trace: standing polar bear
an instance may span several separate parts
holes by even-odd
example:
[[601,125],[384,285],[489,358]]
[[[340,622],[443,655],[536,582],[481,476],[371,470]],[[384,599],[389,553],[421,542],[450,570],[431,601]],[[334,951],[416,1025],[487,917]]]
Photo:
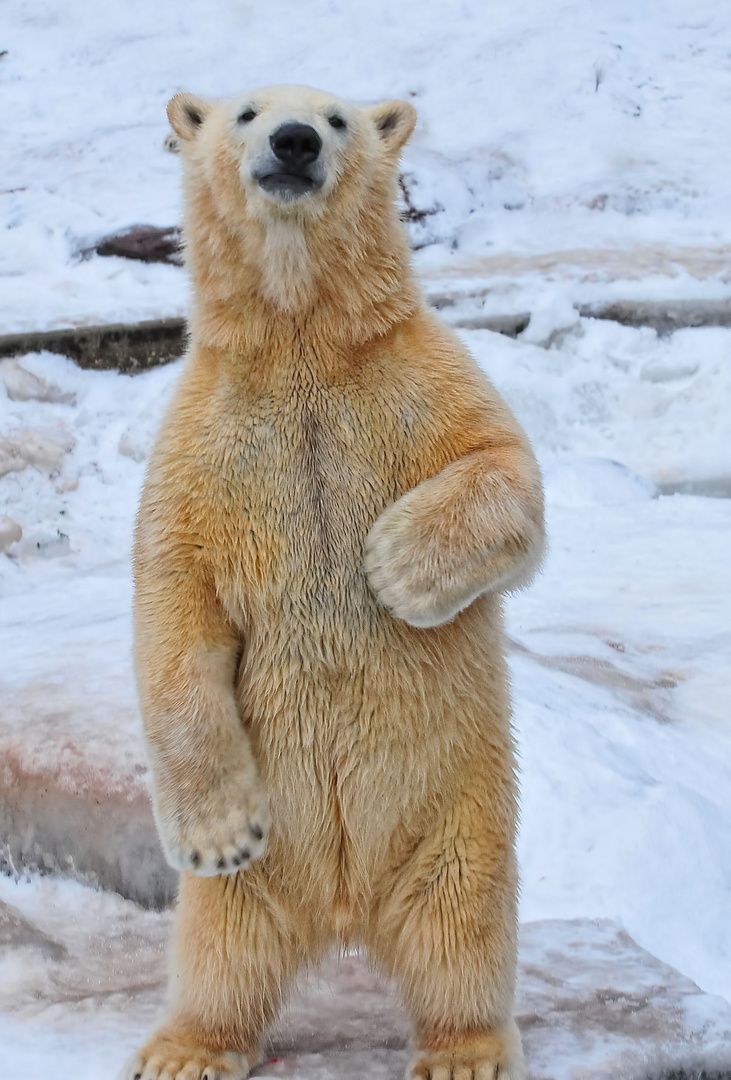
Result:
[[194,286],[190,355],[150,464],[136,534],[135,646],[138,682],[154,779],[156,817],[167,857],[181,872],[169,1017],[128,1066],[128,1076],[152,1080],[219,1080],[245,1077],[259,1060],[262,1038],[296,972],[338,943],[362,945],[376,968],[396,981],[413,1022],[415,1051],[408,1076],[436,1080],[521,1080],[526,1075],[512,1010],[516,962],[516,782],[499,594],[529,581],[543,552],[542,482],[528,442],[507,407],[457,339],[424,306],[412,276],[407,239],[396,208],[398,156],[416,121],[413,107],[400,100],[365,109],[308,88],[280,86],[214,104],[184,93],[173,98],[167,111],[184,156],[187,262]]

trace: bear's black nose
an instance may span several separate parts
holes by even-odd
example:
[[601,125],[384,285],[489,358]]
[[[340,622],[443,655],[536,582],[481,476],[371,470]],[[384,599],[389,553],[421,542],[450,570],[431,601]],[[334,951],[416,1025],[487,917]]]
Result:
[[283,125],[270,136],[270,145],[274,154],[283,164],[296,168],[300,168],[308,165],[315,161],[319,155],[322,144],[321,138],[313,127],[304,123],[291,122]]

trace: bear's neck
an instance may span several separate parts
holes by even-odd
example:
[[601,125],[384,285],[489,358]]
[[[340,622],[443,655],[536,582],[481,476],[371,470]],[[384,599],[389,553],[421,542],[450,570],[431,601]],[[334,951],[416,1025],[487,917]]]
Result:
[[[190,205],[186,237],[187,263],[195,292],[190,331],[195,345],[255,357],[276,350],[281,357],[288,349],[301,353],[303,349],[333,363],[343,364],[354,348],[388,332],[413,314],[420,302],[411,267],[408,239],[395,211],[369,215],[361,213],[356,221],[332,217],[304,223],[285,219],[269,223],[249,222],[241,236],[234,236],[226,222],[211,212],[209,207]],[[195,226],[204,220],[205,228]]]

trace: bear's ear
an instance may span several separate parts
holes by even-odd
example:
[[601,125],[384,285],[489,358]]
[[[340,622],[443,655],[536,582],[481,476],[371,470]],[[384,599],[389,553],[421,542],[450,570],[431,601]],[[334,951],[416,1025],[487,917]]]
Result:
[[391,152],[397,153],[404,145],[410,136],[416,123],[417,115],[415,108],[409,102],[402,100],[392,100],[378,105],[369,110],[371,119],[382,141]]
[[188,141],[194,138],[211,108],[211,104],[190,93],[179,93],[170,100],[167,107],[167,115],[171,126],[176,134],[183,140]]

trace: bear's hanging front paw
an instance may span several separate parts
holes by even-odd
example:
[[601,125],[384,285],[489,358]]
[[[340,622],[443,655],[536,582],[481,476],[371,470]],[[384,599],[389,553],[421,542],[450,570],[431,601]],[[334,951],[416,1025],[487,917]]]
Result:
[[415,489],[386,509],[374,523],[365,541],[364,567],[371,587],[379,600],[394,616],[420,628],[434,627],[450,621],[479,595],[485,584],[464,559],[455,559],[440,537],[434,522],[426,519],[417,501],[422,492]]
[[189,778],[182,791],[176,791],[170,780],[156,789],[156,817],[166,855],[171,865],[178,870],[189,870],[200,876],[210,876],[231,874],[243,869],[264,854],[270,821],[267,796],[257,777],[253,764],[246,763],[237,768],[230,767],[214,778],[201,774],[194,786]]

